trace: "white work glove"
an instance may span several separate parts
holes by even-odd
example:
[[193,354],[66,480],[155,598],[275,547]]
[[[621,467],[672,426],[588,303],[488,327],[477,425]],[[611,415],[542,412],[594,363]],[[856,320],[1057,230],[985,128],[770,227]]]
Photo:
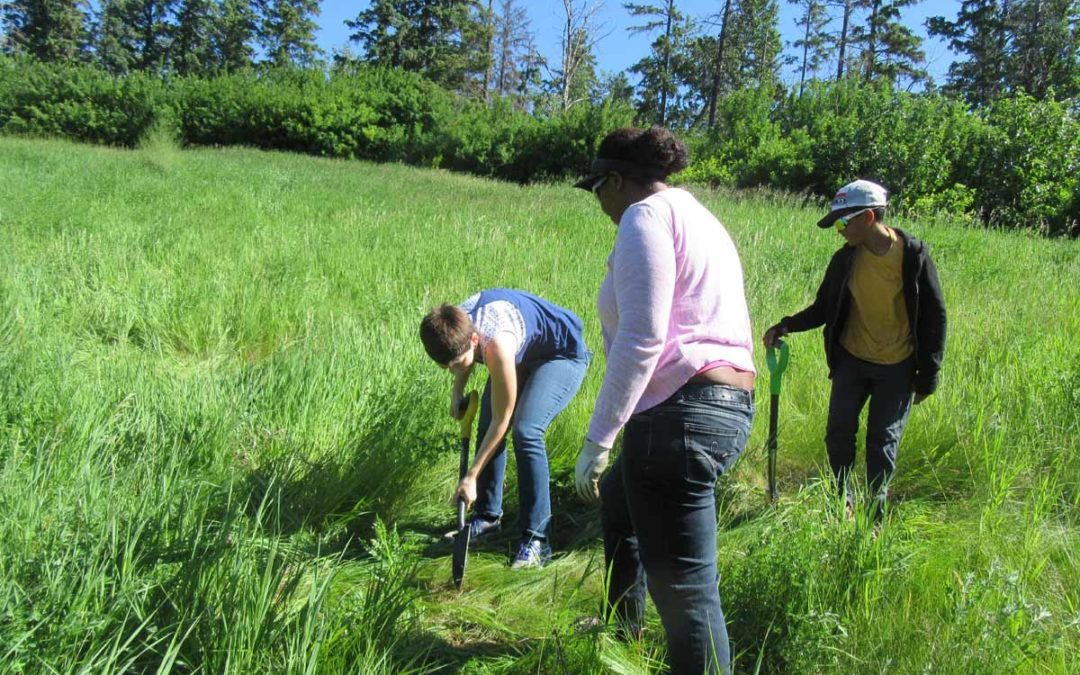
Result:
[[581,499],[587,502],[596,502],[599,498],[599,480],[608,463],[610,449],[593,442],[586,440],[577,460],[575,474],[576,490]]

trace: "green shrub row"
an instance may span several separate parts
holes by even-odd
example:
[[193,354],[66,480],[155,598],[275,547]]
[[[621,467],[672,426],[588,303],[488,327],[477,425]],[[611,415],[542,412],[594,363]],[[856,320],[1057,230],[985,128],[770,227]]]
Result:
[[462,99],[417,75],[397,70],[366,69],[328,74],[312,70],[246,72],[209,79],[179,78],[164,80],[138,72],[119,79],[89,66],[0,59],[0,132],[64,137],[82,141],[134,148],[157,124],[171,125],[180,143],[200,145],[238,145],[309,153],[321,156],[403,162],[451,169],[522,182],[558,177],[587,169],[596,144],[607,130],[633,122],[628,107],[612,105],[583,106],[564,115],[539,117],[522,112],[503,100],[491,105]]
[[[407,162],[522,182],[565,177],[586,170],[597,142],[609,129],[634,123],[631,109],[618,103],[582,104],[561,115],[533,115],[501,100],[490,104],[463,99],[414,74],[401,71],[365,68],[328,74],[319,71],[245,72],[211,79],[179,78],[166,80],[140,73],[118,78],[89,66],[0,59],[0,132],[56,136],[120,146],[135,146],[156,123],[167,122],[183,144],[242,145],[335,157]],[[946,211],[1006,227],[1036,228],[1053,233],[1077,232],[1080,219],[1080,123],[1074,106],[1019,95],[971,112],[961,102],[936,94],[913,94],[853,81],[812,85],[801,97],[771,88],[746,89],[721,100],[717,123],[709,133],[688,133],[694,162],[681,179],[742,187],[762,186],[826,196],[854,177],[872,178],[891,188],[896,206],[915,212]]]
[[936,94],[897,92],[885,86],[853,82],[817,84],[803,94],[778,97],[772,89],[743,90],[722,100],[714,130],[694,143],[698,160],[686,174],[691,179],[740,186],[765,186],[826,196],[855,177],[874,179],[891,188],[896,206],[915,212],[947,211],[955,215],[971,214],[988,223],[1006,227],[1037,228],[1051,233],[1076,232],[1080,214],[1080,125],[1075,108],[1052,100],[1040,101],[1025,95],[1002,99],[973,113],[961,102]]

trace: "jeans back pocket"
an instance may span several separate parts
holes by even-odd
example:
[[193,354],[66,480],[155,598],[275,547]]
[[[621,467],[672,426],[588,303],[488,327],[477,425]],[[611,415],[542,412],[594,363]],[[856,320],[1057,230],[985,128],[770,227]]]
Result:
[[737,421],[726,415],[715,414],[713,415],[695,415],[684,422],[684,441],[687,454],[688,475],[699,479],[715,481],[716,477],[730,469],[744,448],[748,433],[749,421]]

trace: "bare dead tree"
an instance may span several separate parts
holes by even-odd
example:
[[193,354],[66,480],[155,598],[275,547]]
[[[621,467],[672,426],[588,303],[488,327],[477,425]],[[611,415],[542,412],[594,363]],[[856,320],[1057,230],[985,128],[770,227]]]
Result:
[[561,69],[559,73],[560,97],[563,111],[582,100],[582,96],[574,97],[573,86],[582,66],[592,54],[594,45],[609,34],[603,32],[603,26],[597,24],[597,16],[603,6],[602,0],[563,0],[565,16],[561,40],[562,54]]
[[515,0],[499,0],[499,14],[495,21],[495,44],[493,58],[494,70],[494,89],[502,97],[516,89],[521,76],[520,65],[521,58],[532,43],[532,37],[529,28],[529,21],[526,10]]

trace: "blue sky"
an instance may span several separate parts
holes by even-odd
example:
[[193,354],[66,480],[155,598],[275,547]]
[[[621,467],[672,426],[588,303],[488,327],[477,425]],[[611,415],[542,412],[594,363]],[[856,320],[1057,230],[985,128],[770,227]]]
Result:
[[[650,37],[629,35],[626,28],[634,23],[623,8],[621,0],[606,0],[599,16],[608,34],[596,47],[600,71],[624,71],[648,52]],[[521,5],[527,9],[539,49],[552,65],[558,64],[560,34],[563,15],[562,0],[522,0]],[[354,18],[370,4],[362,0],[323,0],[317,37],[318,43],[328,54],[347,45],[350,31],[344,24],[344,20]],[[926,37],[925,20],[931,16],[955,17],[960,5],[960,0],[924,0],[904,10],[901,19],[921,36]],[[923,46],[927,59],[927,69],[937,82],[942,82],[953,56],[941,40],[927,39]],[[695,18],[704,18],[718,12],[722,5],[721,0],[682,0],[676,4],[679,9]],[[795,23],[799,9],[785,0],[780,1],[780,28],[786,43],[799,38]],[[784,77],[789,82],[797,80],[797,71],[789,67]]]

